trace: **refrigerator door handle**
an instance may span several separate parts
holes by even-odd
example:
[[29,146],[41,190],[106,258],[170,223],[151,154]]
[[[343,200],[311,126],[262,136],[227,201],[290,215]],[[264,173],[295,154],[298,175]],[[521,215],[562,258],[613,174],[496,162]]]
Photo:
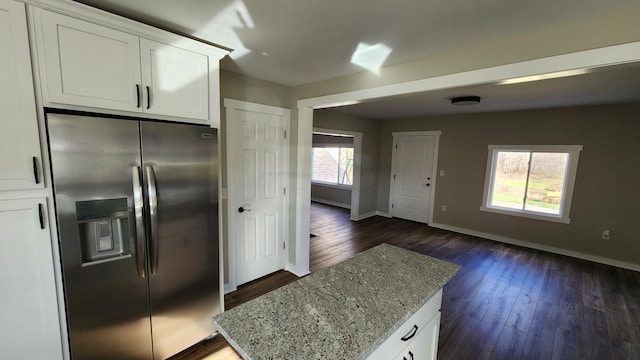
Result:
[[152,275],[158,273],[158,216],[157,212],[158,208],[155,174],[152,166],[147,165],[145,168],[147,180],[147,192],[150,218],[151,258],[151,262],[150,266]]
[[143,212],[143,204],[142,187],[140,181],[140,174],[139,167],[136,166],[132,168],[133,192],[135,224],[136,242],[136,255],[138,276],[141,278],[146,278],[145,243],[144,225]]

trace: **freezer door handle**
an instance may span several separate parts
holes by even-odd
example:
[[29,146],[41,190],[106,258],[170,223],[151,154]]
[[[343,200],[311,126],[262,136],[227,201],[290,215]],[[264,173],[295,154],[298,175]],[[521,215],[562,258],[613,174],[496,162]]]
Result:
[[152,275],[158,273],[158,216],[157,212],[158,208],[156,187],[155,174],[152,166],[147,165],[145,168],[146,169],[147,185],[147,195],[149,208],[150,224],[151,252],[151,262],[150,266]]
[[140,174],[139,167],[136,166],[132,168],[133,192],[135,224],[136,244],[136,255],[138,276],[142,278],[146,277],[145,244],[144,224],[143,213],[143,204],[142,187],[140,181]]

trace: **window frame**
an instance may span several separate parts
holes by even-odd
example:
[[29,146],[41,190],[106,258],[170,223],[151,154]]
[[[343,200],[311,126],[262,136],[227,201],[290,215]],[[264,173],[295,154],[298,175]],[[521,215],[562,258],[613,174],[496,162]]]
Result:
[[[338,151],[342,151],[342,149],[353,149],[352,168],[352,172],[354,171],[355,153],[355,148],[354,144],[344,144],[340,143],[334,144],[327,144],[329,143],[318,146],[312,146],[311,161],[311,183],[315,185],[319,185],[329,187],[343,189],[352,189],[354,184],[344,184],[336,182],[331,182],[313,179],[314,173],[315,160],[314,153],[315,149],[328,148],[336,148],[341,149]],[[339,177],[339,171],[336,175]]]
[[[583,145],[488,145],[488,152],[483,197],[480,209],[481,211],[546,221],[568,224],[570,223],[570,219],[569,215],[572,201],[580,153],[583,149]],[[527,152],[531,153],[540,152],[550,152],[569,153],[563,188],[563,197],[560,203],[560,214],[553,214],[528,210],[522,209],[516,209],[494,206],[489,205],[489,201],[492,197],[492,193],[494,182],[494,173],[497,161],[497,155],[499,151]]]

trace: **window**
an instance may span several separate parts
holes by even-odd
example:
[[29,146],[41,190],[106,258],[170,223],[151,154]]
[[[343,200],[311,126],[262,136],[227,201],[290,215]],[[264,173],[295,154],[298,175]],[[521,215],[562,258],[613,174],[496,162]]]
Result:
[[353,147],[337,146],[325,146],[321,147],[313,147],[312,152],[312,181],[316,182],[340,185],[351,185],[353,178]]
[[575,145],[567,146],[504,146],[490,145],[488,156],[482,211],[486,211],[565,223],[570,223],[569,212],[579,157],[582,146]]

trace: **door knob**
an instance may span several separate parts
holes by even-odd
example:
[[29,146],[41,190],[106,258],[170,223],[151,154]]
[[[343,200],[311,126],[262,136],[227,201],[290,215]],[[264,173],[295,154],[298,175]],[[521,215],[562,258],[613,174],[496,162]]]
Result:
[[241,207],[238,208],[238,212],[241,213],[242,213],[246,211],[251,211],[251,209],[245,209],[245,208],[241,206]]

